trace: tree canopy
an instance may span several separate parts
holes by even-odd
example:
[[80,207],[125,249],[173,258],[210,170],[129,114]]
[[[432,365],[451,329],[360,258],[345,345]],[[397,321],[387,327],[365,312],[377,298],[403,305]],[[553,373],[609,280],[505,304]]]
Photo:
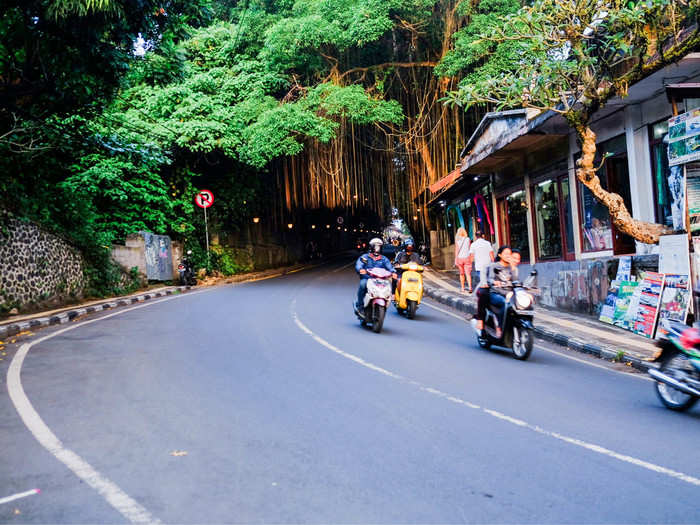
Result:
[[[527,107],[561,114],[578,134],[583,153],[576,175],[610,211],[615,225],[623,232],[642,242],[655,243],[664,229],[661,225],[643,223],[632,218],[620,196],[606,191],[601,185],[594,166],[596,150],[596,137],[589,125],[594,114],[612,98],[626,96],[628,86],[651,72],[677,60],[700,43],[697,28],[698,4],[687,0],[648,0],[642,1],[616,0],[602,3],[597,0],[537,0],[500,18],[494,23],[486,23],[477,34],[469,34],[469,42],[462,49],[459,45],[455,53],[463,61],[480,64],[460,82],[459,89],[450,94],[451,101],[467,106],[486,102],[497,108]],[[451,63],[460,64],[459,60],[453,58]]]
[[[254,216],[270,214],[281,224],[310,209],[345,209],[351,212],[383,215],[387,207],[399,207],[405,216],[426,212],[425,187],[453,169],[464,139],[488,108],[526,105],[564,112],[574,126],[610,97],[624,92],[625,77],[616,73],[624,64],[626,75],[648,67],[642,58],[698,10],[683,1],[611,2],[603,17],[597,0],[573,1],[538,0],[523,7],[520,0],[161,0],[62,0],[9,2],[0,26],[0,205],[62,233],[98,260],[107,245],[137,230],[149,230],[194,240],[200,218],[193,208],[192,196],[198,187],[212,188],[219,197],[211,218],[219,228],[234,232]],[[444,104],[445,99],[474,107],[467,112]]]

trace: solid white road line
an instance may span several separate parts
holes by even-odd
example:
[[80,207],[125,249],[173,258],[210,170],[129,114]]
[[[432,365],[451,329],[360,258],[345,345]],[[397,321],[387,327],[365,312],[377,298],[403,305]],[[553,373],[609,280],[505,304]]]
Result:
[[[599,368],[610,372],[642,380],[648,381],[653,383],[654,380],[645,375],[616,370],[607,366],[589,361],[570,355],[564,351],[559,351],[548,348],[542,346],[538,346],[537,349],[571,360],[593,367]],[[421,304],[467,323],[467,321],[464,317],[424,301]]]
[[20,499],[40,493],[40,489],[31,489],[31,490],[6,497],[0,499],[0,505],[4,504]]
[[129,496],[115,484],[100,473],[73,451],[67,449],[45,423],[36,411],[26,395],[21,382],[21,370],[25,357],[33,346],[74,329],[135,310],[179,298],[193,296],[209,290],[203,290],[177,295],[127,308],[110,314],[69,326],[34,341],[23,344],[14,356],[7,373],[7,386],[10,398],[22,420],[40,444],[55,457],[75,473],[78,477],[95,490],[111,505],[128,520],[134,523],[160,523],[146,509]]
[[317,335],[304,324],[299,318],[296,311],[296,298],[291,302],[291,314],[296,325],[305,333],[310,336],[321,345],[339,355],[390,378],[410,384],[427,393],[437,396],[446,400],[481,412],[490,416],[548,437],[574,445],[596,453],[683,481],[696,486],[700,486],[700,478],[696,477],[627,455],[622,454],[598,445],[544,429],[538,426],[491,409],[486,408],[427,386],[415,380],[411,380],[365,360],[353,354],[344,351]]
[[[142,506],[130,497],[114,483],[100,473],[73,451],[67,449],[44,422],[27,397],[21,382],[21,371],[24,360],[30,349],[35,345],[74,329],[135,310],[182,297],[189,297],[215,289],[214,287],[181,294],[123,309],[116,312],[69,326],[34,341],[23,344],[13,358],[7,373],[7,385],[9,396],[22,420],[40,444],[86,483],[98,492],[105,500],[130,521],[136,523],[161,523]],[[238,285],[282,276],[284,274],[275,274],[262,278],[233,284]],[[18,497],[23,497],[40,492],[35,488],[36,492],[30,491]],[[6,499],[0,499],[0,503],[5,503]],[[18,499],[14,495],[9,498]]]

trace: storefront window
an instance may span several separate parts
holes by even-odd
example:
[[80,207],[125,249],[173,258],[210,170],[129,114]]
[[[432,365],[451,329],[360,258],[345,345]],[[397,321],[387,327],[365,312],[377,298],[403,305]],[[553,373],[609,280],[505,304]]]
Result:
[[[582,235],[584,251],[614,250],[613,237],[613,228],[608,208],[597,200],[591,191],[580,183],[580,205],[582,216]],[[594,165],[600,164],[604,154],[612,156],[603,165],[598,174],[601,186],[608,191],[620,194],[623,198],[629,210],[631,210],[629,191],[629,177],[626,171],[627,160],[625,135],[621,135],[598,145]],[[627,253],[623,241],[628,241],[626,237],[620,241],[622,253]]]
[[527,215],[528,211],[527,207],[525,191],[521,190],[513,193],[506,198],[506,207],[508,226],[508,244],[514,249],[519,249],[523,260],[529,259],[529,249],[527,219]]
[[572,207],[570,191],[570,182],[568,176],[561,178],[561,191],[564,207],[565,221],[566,249],[567,253],[573,254],[575,250],[574,249],[573,219],[572,214]]
[[668,125],[667,121],[663,121],[652,126],[651,132],[652,136],[652,141],[651,148],[654,179],[656,219],[659,223],[671,227],[673,226],[673,220],[671,204],[672,199],[668,182],[669,169],[668,162],[668,144],[663,141],[668,131]]
[[[608,208],[597,200],[589,189],[585,186],[581,186],[581,206],[583,214],[583,247],[584,251],[593,251],[608,250],[613,248],[611,222]],[[604,181],[601,176],[601,185],[604,186]]]
[[536,185],[534,189],[536,226],[537,228],[537,241],[538,253],[540,258],[560,258],[562,254],[561,223],[560,218],[558,188],[557,182],[552,180],[547,180]]
[[[650,132],[651,136],[651,149],[654,185],[656,220],[659,223],[671,228],[675,227],[673,217],[674,213],[673,200],[674,194],[669,183],[673,178],[668,163],[668,144],[667,140],[668,126],[668,122],[665,120],[651,126]],[[677,218],[678,223],[682,218]]]

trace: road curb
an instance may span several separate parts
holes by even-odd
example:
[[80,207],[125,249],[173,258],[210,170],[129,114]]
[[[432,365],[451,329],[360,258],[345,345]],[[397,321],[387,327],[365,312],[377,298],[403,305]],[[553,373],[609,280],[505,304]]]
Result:
[[29,331],[33,328],[64,324],[76,318],[87,314],[129,305],[148,300],[185,292],[191,289],[191,286],[181,286],[159,291],[151,292],[135,296],[130,296],[117,298],[101,303],[83,307],[78,307],[49,316],[35,318],[19,322],[0,325],[0,340],[4,338],[21,334]]
[[[64,324],[76,318],[87,314],[134,304],[157,298],[186,292],[195,287],[189,286],[175,286],[164,289],[128,296],[113,298],[102,303],[68,309],[49,316],[39,317],[16,322],[0,325],[0,341],[7,337],[17,336],[34,328],[45,327],[53,325]],[[288,267],[266,270],[249,274],[244,274],[233,276],[225,281],[224,284],[240,284],[261,279],[280,276],[316,266],[312,265],[295,265]],[[208,286],[200,288],[205,290]]]
[[[535,326],[535,336],[541,339],[574,351],[590,355],[613,362],[621,362],[643,372],[655,367],[654,365],[622,350],[616,351],[612,348],[582,340],[559,331],[548,328]],[[463,313],[472,315],[476,313],[476,306],[474,302],[434,286],[424,283],[424,291],[425,295],[444,305],[448,306]]]

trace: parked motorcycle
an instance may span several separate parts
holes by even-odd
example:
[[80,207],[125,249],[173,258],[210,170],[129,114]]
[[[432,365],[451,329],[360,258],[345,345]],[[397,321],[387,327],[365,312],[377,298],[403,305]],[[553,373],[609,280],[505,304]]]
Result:
[[696,327],[691,328],[684,324],[666,320],[662,320],[660,329],[667,334],[665,338],[659,340],[658,345],[660,350],[653,360],[660,363],[659,369],[649,368],[649,374],[656,380],[655,387],[658,396],[662,403],[668,408],[675,411],[683,411],[692,407],[700,397],[700,330]]
[[353,303],[353,310],[363,326],[370,325],[375,333],[380,333],[382,329],[385,317],[387,307],[391,299],[392,291],[392,273],[383,268],[373,268],[368,270],[367,292],[364,298],[364,312],[360,312]]
[[194,270],[191,262],[188,257],[192,254],[192,250],[188,250],[185,256],[183,256],[178,265],[179,281],[181,286],[182,285],[196,286],[197,282],[194,274]]
[[[494,345],[508,348],[512,350],[515,358],[521,360],[527,360],[532,352],[534,341],[534,327],[533,323],[534,311],[534,299],[531,291],[535,290],[536,269],[524,283],[516,281],[506,287],[509,291],[505,294],[505,305],[501,307],[492,305],[487,309],[484,324],[484,328],[481,332],[477,332],[477,342],[483,348],[489,348]],[[499,337],[497,328],[502,329]]]
[[418,307],[422,299],[423,291],[423,281],[422,274],[424,267],[416,263],[408,263],[399,265],[395,268],[402,271],[401,278],[396,288],[394,299],[394,305],[399,313],[405,314],[408,319],[414,319]]

